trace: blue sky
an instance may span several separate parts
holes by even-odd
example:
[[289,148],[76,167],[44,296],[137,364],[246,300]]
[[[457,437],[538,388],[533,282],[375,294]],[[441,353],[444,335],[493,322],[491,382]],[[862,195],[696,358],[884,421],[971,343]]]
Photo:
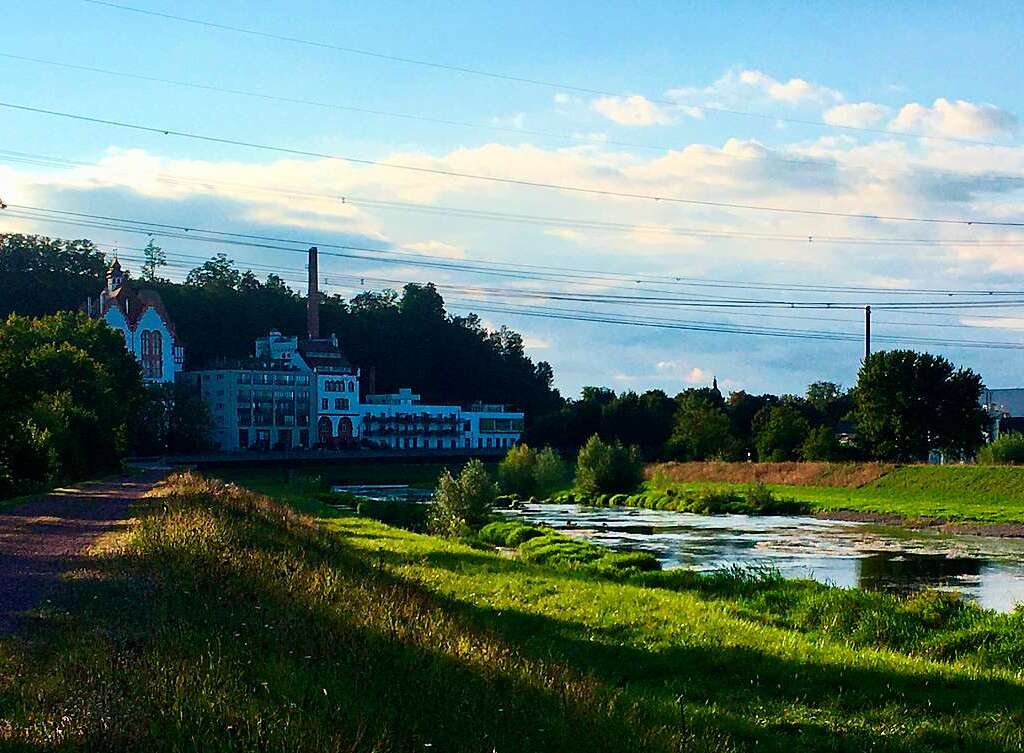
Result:
[[[1024,155],[1019,122],[1024,71],[1014,63],[1024,25],[1024,6],[1011,3],[618,3],[178,3],[132,0],[135,7],[365,50],[622,94],[610,96],[482,77],[196,26],[75,0],[43,0],[6,7],[1,53],[291,98],[500,127],[504,130],[447,125],[205,91],[0,57],[0,101],[301,149],[459,171],[623,191],[795,208],[1003,220],[1023,217]],[[893,287],[1024,288],[1021,232],[790,215],[612,199],[432,177],[135,132],[0,109],[0,197],[12,203],[295,238],[361,244],[461,258],[751,282]],[[675,390],[717,377],[730,388],[797,392],[815,378],[854,381],[860,345],[565,322],[493,312],[481,314],[491,325],[509,324],[526,335],[532,356],[552,362],[559,386],[570,395],[586,384]],[[1022,342],[1021,309],[929,316],[881,312],[876,331],[891,335]],[[443,207],[616,222],[635,228],[631,232],[530,225],[373,206],[341,207],[329,200],[261,192],[260,187]],[[616,312],[725,323],[859,332],[857,312],[743,314],[618,308]],[[962,246],[830,244],[666,235],[650,226],[744,233],[969,241]],[[494,286],[527,284],[363,262],[328,260],[323,274]],[[935,345],[930,348],[979,370],[992,386],[1017,385],[1024,359],[1020,353]],[[127,233],[0,217],[0,228],[97,239],[126,248],[146,242]],[[237,263],[302,268],[295,255],[231,247]],[[160,244],[183,262],[221,249],[169,238]],[[11,151],[97,164],[43,166],[9,158]],[[694,300],[722,289],[688,288]],[[716,108],[750,112],[769,117],[729,116]],[[795,120],[826,121],[834,126],[797,124]],[[1006,247],[969,245],[1008,240]]]

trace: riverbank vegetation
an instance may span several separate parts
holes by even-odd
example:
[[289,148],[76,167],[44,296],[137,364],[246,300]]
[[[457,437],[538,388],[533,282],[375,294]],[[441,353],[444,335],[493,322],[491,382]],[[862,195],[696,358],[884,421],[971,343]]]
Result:
[[985,523],[1024,523],[1024,468],[1009,466],[954,465],[950,466],[923,465],[889,466],[852,464],[847,467],[826,465],[793,470],[785,466],[716,463],[654,465],[648,467],[645,488],[651,493],[673,491],[677,494],[721,492],[742,492],[747,486],[747,478],[772,480],[763,483],[774,494],[804,503],[815,512],[850,511],[940,521],[973,521]]
[[163,487],[132,528],[107,542],[104,554],[90,557],[23,637],[0,639],[0,739],[8,749],[122,750],[577,751],[1011,751],[1024,745],[1019,616],[985,613],[948,596],[930,596],[913,601],[776,579],[771,573],[602,572],[572,563],[539,564],[319,508],[320,522],[245,489],[184,475]]

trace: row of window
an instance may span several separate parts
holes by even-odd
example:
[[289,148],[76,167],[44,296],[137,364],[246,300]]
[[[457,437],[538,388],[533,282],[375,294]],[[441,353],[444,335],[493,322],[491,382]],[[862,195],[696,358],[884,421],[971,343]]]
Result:
[[310,382],[309,374],[279,373],[243,372],[238,375],[238,384],[267,384],[308,386]]
[[297,443],[293,445],[293,432],[289,429],[279,429],[276,434],[276,441],[272,442],[272,432],[268,430],[256,430],[251,433],[246,429],[240,429],[238,433],[238,446],[243,449],[251,448],[266,449],[290,449],[294,447],[307,448],[309,444],[309,429],[300,429],[297,433]]
[[163,358],[162,333],[157,330],[143,330],[140,337],[141,347],[141,362],[144,379],[161,379],[163,375]]
[[355,392],[355,380],[326,380],[324,383],[324,392]]
[[[348,398],[334,398],[333,405],[333,410],[349,410],[350,403]],[[321,410],[330,410],[330,398],[321,398]]]

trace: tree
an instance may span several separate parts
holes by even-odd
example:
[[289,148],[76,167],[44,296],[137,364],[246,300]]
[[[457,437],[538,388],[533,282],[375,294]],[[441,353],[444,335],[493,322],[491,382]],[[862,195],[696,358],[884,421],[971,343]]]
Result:
[[499,486],[503,492],[527,497],[533,494],[536,489],[535,473],[537,460],[537,452],[524,443],[511,447],[499,464],[497,473]]
[[154,282],[162,279],[157,276],[157,272],[160,267],[166,266],[167,262],[164,250],[155,244],[151,238],[143,249],[143,253],[145,260],[141,268],[140,279],[147,282]]
[[428,512],[428,526],[431,532],[439,535],[450,536],[460,535],[468,528],[485,522],[492,509],[495,498],[498,492],[497,485],[490,479],[482,462],[478,459],[474,459],[465,465],[457,478],[452,475],[450,471],[445,470],[439,478],[433,501]]
[[579,451],[576,467],[575,484],[578,489],[587,494],[631,492],[637,488],[643,477],[643,462],[638,448],[624,446],[619,442],[605,443],[595,433]]
[[53,483],[85,477],[116,468],[127,444],[128,431],[144,398],[140,366],[127,351],[122,336],[100,321],[67,312],[37,319],[12,316],[0,324],[0,466],[0,496]]
[[805,396],[806,402],[817,412],[819,421],[835,428],[840,421],[844,420],[853,408],[853,398],[850,390],[844,390],[841,385],[826,381],[820,381],[809,384]]
[[69,241],[38,236],[14,234],[0,234],[0,322],[12,313],[28,316],[41,316],[54,313],[59,310],[75,310],[91,296],[96,297],[104,286],[107,264],[104,255],[88,240]]
[[834,431],[830,426],[822,424],[811,429],[799,450],[800,458],[806,461],[833,461],[841,459],[843,455],[843,450]]
[[905,350],[874,353],[867,357],[860,371],[854,393],[857,444],[872,457],[897,462],[925,461],[933,449],[955,458],[971,457],[982,444],[988,419],[980,404],[982,378],[970,369],[956,368],[944,357]]
[[187,274],[185,284],[192,287],[207,288],[219,288],[229,290],[238,290],[242,277],[241,273],[235,268],[233,260],[229,259],[225,253],[219,253],[198,267],[193,269]]
[[784,404],[766,407],[754,419],[755,439],[759,460],[765,462],[783,462],[797,459],[800,448],[810,432],[810,424],[795,406]]
[[730,432],[729,420],[722,408],[709,398],[706,392],[694,391],[677,398],[678,408],[672,433],[667,445],[668,455],[674,459],[691,461],[728,456],[734,452],[735,442]]
[[536,462],[534,469],[534,480],[538,494],[547,494],[561,486],[567,480],[568,470],[565,462],[555,449],[549,447],[545,447],[537,453]]

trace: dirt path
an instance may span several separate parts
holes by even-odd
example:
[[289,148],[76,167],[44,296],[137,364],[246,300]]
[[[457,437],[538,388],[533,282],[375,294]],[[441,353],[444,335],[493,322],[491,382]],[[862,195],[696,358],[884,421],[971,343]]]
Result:
[[11,632],[16,628],[19,614],[40,604],[51,591],[60,575],[80,562],[86,550],[100,535],[128,517],[130,503],[137,499],[166,474],[162,471],[147,471],[133,476],[105,482],[90,482],[71,488],[59,490],[0,512],[0,635]]

